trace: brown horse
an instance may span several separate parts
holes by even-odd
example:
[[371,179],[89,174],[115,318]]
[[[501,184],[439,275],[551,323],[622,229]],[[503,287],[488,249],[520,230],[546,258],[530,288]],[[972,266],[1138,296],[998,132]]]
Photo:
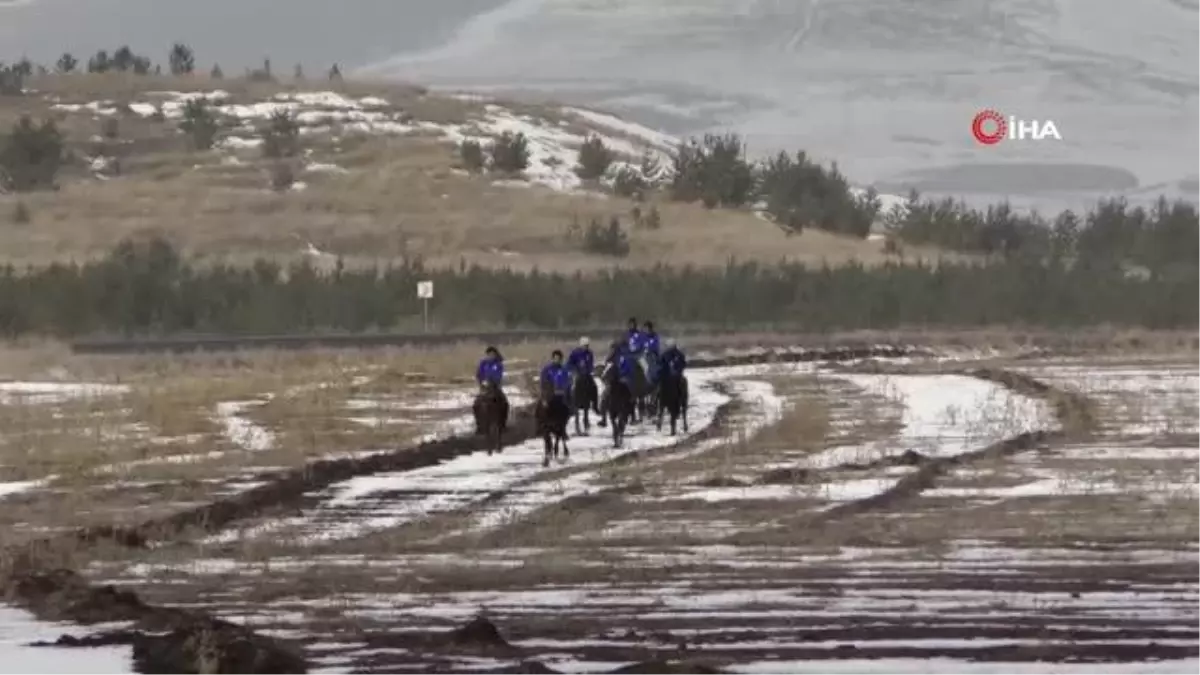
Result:
[[507,399],[500,387],[493,382],[485,382],[475,400],[473,410],[476,422],[477,432],[486,436],[488,440],[487,451],[489,455],[503,451],[503,434],[507,427],[509,408]]

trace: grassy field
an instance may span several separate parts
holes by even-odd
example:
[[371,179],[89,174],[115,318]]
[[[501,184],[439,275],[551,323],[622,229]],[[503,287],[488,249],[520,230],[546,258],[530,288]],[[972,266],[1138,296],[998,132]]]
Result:
[[[28,85],[35,94],[0,98],[0,128],[8,128],[21,114],[55,118],[67,136],[73,160],[63,174],[59,192],[0,196],[0,262],[27,263],[88,259],[102,254],[123,237],[154,233],[167,235],[187,252],[214,261],[245,262],[258,255],[285,261],[301,259],[309,244],[352,265],[377,264],[416,254],[437,265],[476,264],[524,269],[587,271],[611,266],[669,264],[722,265],[729,259],[877,264],[889,258],[879,240],[862,241],[810,230],[793,237],[747,210],[718,210],[661,201],[639,206],[645,212],[653,205],[661,212],[661,229],[631,229],[634,202],[593,190],[567,190],[537,182],[496,181],[461,171],[455,145],[442,136],[444,129],[477,127],[490,113],[483,102],[425,93],[421,89],[380,83],[264,83],[233,79],[150,77],[105,74],[36,76]],[[319,102],[296,105],[304,128],[304,157],[294,162],[302,189],[279,192],[270,189],[269,165],[253,145],[264,107],[275,95],[332,91],[352,100],[379,99],[369,113],[336,111]],[[569,174],[578,142],[589,132],[601,133],[616,148],[639,152],[652,147],[655,139],[600,125],[554,107],[504,103],[501,110],[544,136],[544,151],[531,170],[544,177]],[[169,106],[163,92],[205,92],[219,89],[230,94],[222,103],[231,111],[216,150],[193,153],[175,118],[143,114],[149,105]],[[572,226],[618,215],[631,231],[632,252],[624,261],[585,253]],[[937,250],[906,247],[905,258],[935,261],[944,256]],[[11,223],[19,201],[31,218],[27,223]],[[340,115],[341,123],[321,124],[322,119]]]

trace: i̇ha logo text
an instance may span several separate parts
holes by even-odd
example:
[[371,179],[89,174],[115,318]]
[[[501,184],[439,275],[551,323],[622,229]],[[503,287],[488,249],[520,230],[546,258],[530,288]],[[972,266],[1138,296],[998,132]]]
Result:
[[995,145],[1004,140],[1015,141],[1031,140],[1036,141],[1050,140],[1063,141],[1062,136],[1053,120],[1029,120],[1004,115],[993,109],[984,109],[973,118],[971,126],[972,135],[982,145]]

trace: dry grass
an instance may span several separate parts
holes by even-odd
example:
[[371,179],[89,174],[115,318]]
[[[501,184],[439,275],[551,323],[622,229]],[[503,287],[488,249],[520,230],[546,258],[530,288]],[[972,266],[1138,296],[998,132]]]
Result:
[[[265,166],[254,151],[191,153],[171,122],[158,122],[126,112],[118,115],[122,142],[101,144],[94,140],[102,125],[89,113],[48,112],[51,101],[41,97],[6,99],[0,106],[0,126],[25,113],[54,114],[66,131],[72,147],[89,156],[103,152],[121,156],[123,176],[105,181],[91,180],[81,165],[65,174],[60,192],[22,196],[34,219],[29,225],[0,227],[0,262],[35,263],[102,256],[119,238],[154,232],[167,235],[189,253],[214,261],[243,262],[260,255],[287,263],[299,259],[305,241],[345,258],[350,266],[379,264],[419,253],[432,265],[479,264],[483,266],[584,272],[620,265],[645,266],[660,264],[722,265],[729,259],[840,264],[855,260],[870,265],[888,261],[881,242],[855,240],[814,230],[792,237],[747,211],[708,210],[696,205],[661,203],[662,229],[631,231],[632,255],[623,260],[585,254],[568,233],[571,223],[618,215],[629,225],[633,201],[600,195],[566,194],[540,187],[516,188],[458,172],[454,146],[426,137],[305,137],[314,160],[348,168],[349,174],[307,173],[299,177],[309,186],[302,192],[271,192]],[[108,74],[37,77],[31,87],[66,102],[143,100],[146,92],[222,88],[240,102],[260,100],[285,90],[328,90],[326,81],[309,85],[257,83],[234,79],[136,77]],[[462,123],[479,110],[481,104],[425,93],[414,87],[350,82],[337,88],[355,95],[381,95],[419,119],[442,123]],[[933,262],[952,254],[911,246],[907,257]],[[553,120],[553,109],[512,104],[513,109]],[[17,197],[0,195],[0,214],[12,213]],[[233,153],[241,159],[235,166],[225,161]]]
[[[369,410],[356,412],[347,408],[347,399],[387,397],[390,404],[401,406],[446,389],[461,389],[470,381],[483,345],[463,345],[441,349],[397,349],[368,352],[325,352],[265,351],[242,354],[209,354],[81,359],[63,369],[78,375],[82,370],[92,382],[127,385],[129,391],[58,403],[0,406],[0,426],[7,431],[0,439],[0,479],[23,480],[55,475],[63,479],[86,476],[99,484],[113,479],[112,470],[97,470],[110,465],[216,452],[226,453],[218,460],[151,464],[119,468],[120,478],[166,480],[216,476],[260,466],[291,466],[338,451],[400,447],[452,415],[453,411],[420,416],[409,415],[399,424],[369,425],[348,421],[349,416],[374,414]],[[275,435],[275,448],[265,452],[247,452],[226,436],[216,410],[222,401],[268,401],[242,414]],[[553,346],[528,342],[505,348],[511,370],[519,372],[522,360],[542,360]],[[56,349],[41,355],[33,350],[33,360],[49,360]],[[518,372],[513,373],[514,388],[522,386]]]

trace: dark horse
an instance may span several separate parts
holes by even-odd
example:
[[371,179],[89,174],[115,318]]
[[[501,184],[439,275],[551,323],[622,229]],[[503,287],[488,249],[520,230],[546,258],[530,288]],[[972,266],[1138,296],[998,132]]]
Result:
[[498,452],[502,452],[502,438],[507,426],[508,404],[498,385],[491,382],[484,382],[473,406],[477,427],[488,439],[487,449],[488,455]]
[[[599,397],[595,381],[591,373],[581,373],[577,372],[572,374],[572,383],[571,388],[573,413],[576,435],[586,435],[590,428],[589,411],[596,412],[599,416]],[[583,421],[582,430],[580,423],[581,413]]]
[[605,369],[601,377],[605,384],[605,397],[601,407],[602,421],[605,414],[612,419],[613,448],[621,448],[627,426],[635,413],[635,401],[633,393],[628,385],[621,381],[615,364],[606,364]]
[[634,365],[632,382],[630,387],[634,405],[634,410],[632,418],[634,423],[641,423],[642,419],[653,414],[655,398],[655,385],[651,383],[644,363],[642,358],[635,358],[633,361]]
[[567,425],[571,415],[570,407],[564,396],[543,391],[535,412],[535,418],[538,434],[543,438],[545,450],[543,462],[543,467],[548,467],[552,456],[558,460],[559,449],[560,443],[562,448],[564,460],[570,457],[569,449],[567,443],[568,438]]
[[681,374],[664,373],[660,380],[658,390],[659,404],[657,412],[657,429],[662,430],[664,411],[670,414],[670,434],[675,436],[677,423],[681,417],[684,433],[688,432],[687,410],[688,406],[688,385],[687,378]]

